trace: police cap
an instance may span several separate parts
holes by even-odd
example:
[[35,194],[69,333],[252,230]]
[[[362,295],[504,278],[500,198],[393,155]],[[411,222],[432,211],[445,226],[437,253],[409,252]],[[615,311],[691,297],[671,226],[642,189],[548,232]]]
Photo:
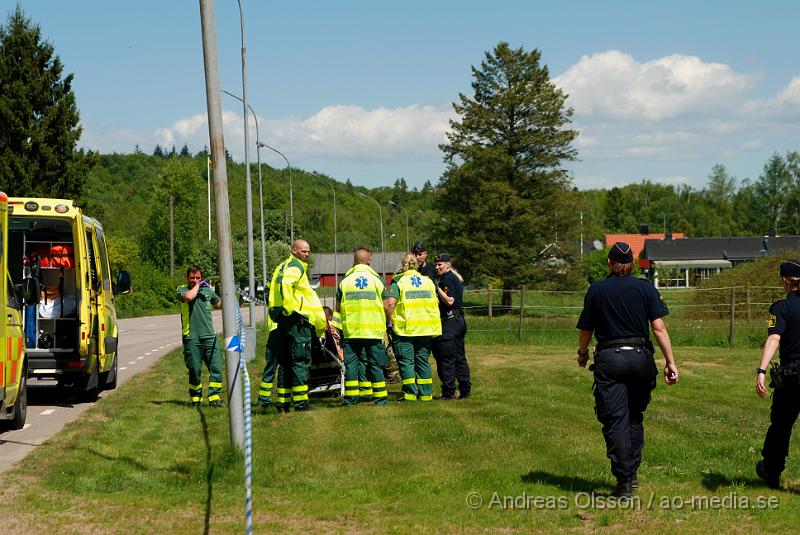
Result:
[[413,244],[411,248],[411,252],[416,253],[428,251],[423,243],[418,241]]
[[621,264],[624,264],[633,262],[633,256],[631,247],[628,243],[622,242],[615,242],[612,246],[608,254],[608,259]]
[[783,277],[800,277],[800,260],[787,260],[780,265],[780,275]]
[[451,262],[451,257],[449,254],[443,253],[435,256],[435,262]]

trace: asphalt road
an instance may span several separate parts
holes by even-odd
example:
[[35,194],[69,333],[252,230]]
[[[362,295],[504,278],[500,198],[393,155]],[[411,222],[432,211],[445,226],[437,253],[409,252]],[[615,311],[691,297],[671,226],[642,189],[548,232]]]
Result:
[[[60,431],[66,424],[77,419],[84,411],[91,407],[93,403],[80,402],[70,391],[60,391],[54,381],[30,379],[28,390],[28,405],[26,423],[23,429],[15,431],[7,431],[0,434],[0,474],[24,458],[27,454]],[[181,346],[179,315],[146,317],[119,320],[119,373],[118,384],[122,384],[138,373],[151,367],[160,357]],[[221,311],[214,311],[214,325],[219,332],[222,328]],[[100,398],[116,395],[116,391],[105,391],[100,394]]]

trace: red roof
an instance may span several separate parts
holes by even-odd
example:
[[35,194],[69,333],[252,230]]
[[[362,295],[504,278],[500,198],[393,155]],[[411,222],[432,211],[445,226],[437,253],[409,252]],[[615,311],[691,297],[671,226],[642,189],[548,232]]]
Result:
[[[605,234],[605,244],[608,248],[616,242],[624,242],[629,244],[632,249],[634,258],[638,259],[644,247],[645,240],[650,239],[664,239],[666,234],[660,233],[653,233],[649,234]],[[649,268],[650,261],[640,259],[637,265],[641,268]],[[683,233],[672,233],[672,239],[681,239],[685,237]]]

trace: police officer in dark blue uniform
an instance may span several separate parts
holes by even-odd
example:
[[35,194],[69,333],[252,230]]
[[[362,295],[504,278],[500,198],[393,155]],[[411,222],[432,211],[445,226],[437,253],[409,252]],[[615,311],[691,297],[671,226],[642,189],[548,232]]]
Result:
[[632,489],[638,487],[638,470],[644,445],[643,415],[655,387],[658,372],[654,359],[654,348],[649,336],[651,327],[665,360],[664,376],[668,385],[678,382],[678,374],[667,329],[662,319],[669,313],[657,290],[647,281],[629,276],[634,262],[630,245],[618,241],[611,248],[608,255],[609,276],[604,280],[593,283],[588,290],[577,326],[579,331],[578,365],[585,367],[589,358],[588,346],[594,333],[596,341],[594,365],[594,391],[596,414],[601,424],[613,475],[618,479],[614,494],[626,498],[632,497]]
[[413,244],[410,251],[416,256],[418,266],[417,270],[419,273],[428,277],[436,283],[437,275],[434,264],[427,261],[428,253],[424,244],[418,241]]
[[766,397],[765,377],[767,368],[775,352],[780,347],[780,366],[776,366],[771,373],[774,392],[770,418],[771,423],[767,432],[762,451],[763,459],[756,464],[756,472],[771,488],[778,488],[781,474],[785,467],[785,461],[788,455],[792,428],[800,413],[800,260],[789,260],[780,265],[780,274],[787,297],[771,305],[768,327],[768,336],[764,345],[759,366],[756,370],[756,390],[759,396]]
[[472,389],[470,372],[465,353],[465,337],[467,329],[462,307],[463,283],[452,269],[451,257],[447,253],[435,256],[436,282],[442,328],[442,335],[432,340],[432,351],[437,364],[437,373],[441,381],[442,399],[447,400],[456,399],[456,381],[459,394],[458,399],[465,399],[469,397]]

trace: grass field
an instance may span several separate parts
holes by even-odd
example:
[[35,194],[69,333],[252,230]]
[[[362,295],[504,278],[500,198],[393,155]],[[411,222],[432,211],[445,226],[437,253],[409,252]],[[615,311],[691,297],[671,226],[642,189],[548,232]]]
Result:
[[[794,440],[782,491],[764,488],[753,472],[767,425],[770,403],[755,396],[752,371],[758,359],[757,349],[681,347],[676,350],[682,381],[671,388],[660,382],[646,415],[646,446],[640,474],[641,487],[632,508],[622,509],[608,497],[613,485],[600,428],[594,416],[590,373],[575,366],[574,342],[544,346],[470,343],[468,349],[475,385],[473,398],[463,401],[340,408],[334,398],[312,400],[316,409],[308,413],[258,413],[254,415],[254,516],[257,533],[314,531],[323,533],[490,532],[676,532],[715,533],[794,532],[800,510],[800,465],[796,457],[800,443]],[[3,476],[4,531],[76,533],[227,533],[243,531],[243,463],[229,444],[227,410],[187,408],[185,367],[178,352],[168,355],[150,371],[138,375]],[[254,384],[263,365],[263,351],[250,370]]]

